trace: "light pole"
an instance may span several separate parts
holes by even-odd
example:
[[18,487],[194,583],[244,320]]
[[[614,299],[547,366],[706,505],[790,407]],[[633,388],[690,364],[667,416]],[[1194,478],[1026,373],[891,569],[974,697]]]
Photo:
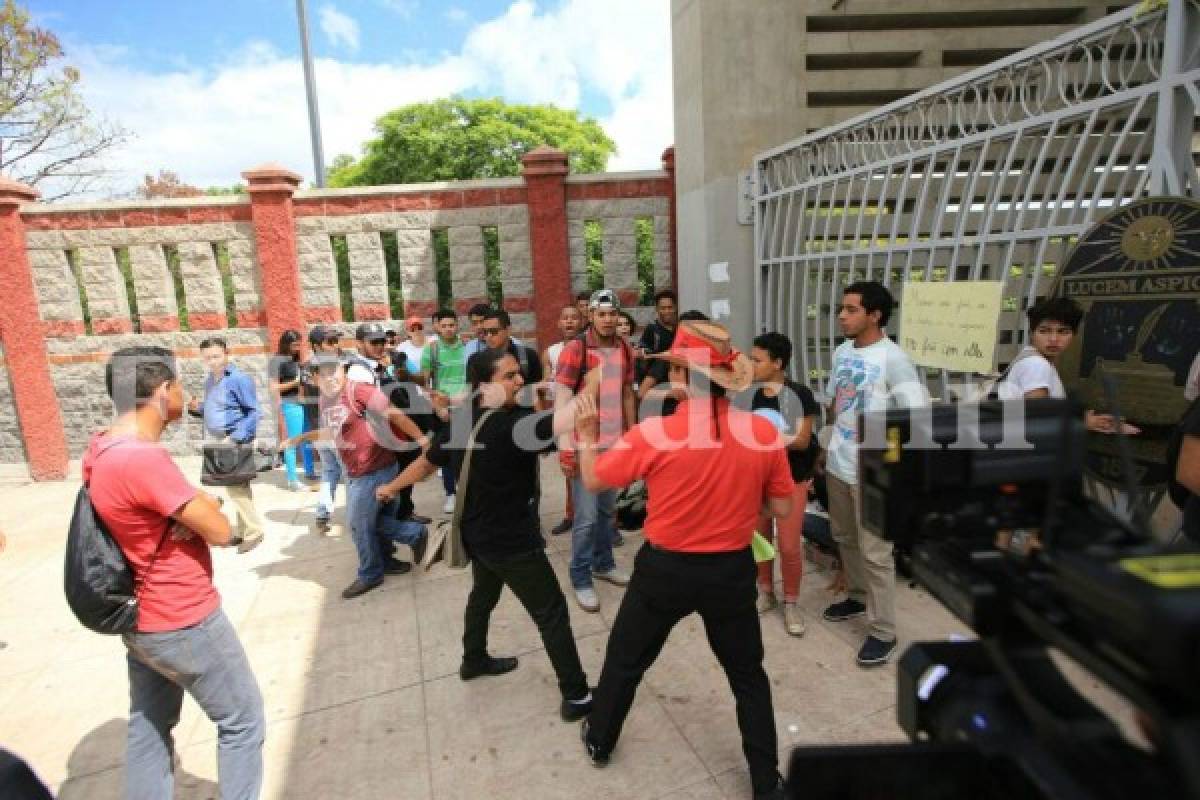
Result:
[[299,25],[306,90],[311,142],[316,183],[318,188],[325,188],[325,172],[318,106],[314,73],[309,43],[306,9],[306,0],[296,0],[297,13]]

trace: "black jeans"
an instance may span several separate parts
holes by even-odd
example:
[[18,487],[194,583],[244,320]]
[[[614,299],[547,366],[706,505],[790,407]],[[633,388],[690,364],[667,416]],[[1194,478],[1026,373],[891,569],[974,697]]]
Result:
[[473,583],[464,614],[464,663],[477,664],[487,659],[487,639],[490,614],[497,604],[504,585],[511,589],[536,624],[558,680],[560,690],[565,699],[577,700],[587,695],[589,688],[580,660],[571,628],[566,600],[544,551],[537,550],[508,559],[498,560],[473,556],[471,562]]
[[644,672],[654,663],[674,625],[693,611],[701,616],[711,648],[725,672],[736,701],[736,714],[755,794],[766,792],[778,785],[777,742],[769,680],[761,664],[764,654],[756,602],[756,567],[750,550],[699,554],[667,552],[645,544],[636,556],[634,572],[612,628],[589,719],[591,743],[604,753],[614,748]]

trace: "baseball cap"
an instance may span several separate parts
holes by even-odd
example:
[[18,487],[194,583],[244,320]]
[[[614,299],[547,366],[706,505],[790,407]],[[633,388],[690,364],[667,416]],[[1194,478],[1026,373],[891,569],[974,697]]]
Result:
[[616,292],[611,289],[600,289],[592,293],[589,302],[589,308],[594,310],[601,307],[608,307],[614,310],[621,310],[620,302]]
[[387,331],[381,323],[377,322],[366,322],[357,326],[355,335],[357,340],[369,341],[386,339]]

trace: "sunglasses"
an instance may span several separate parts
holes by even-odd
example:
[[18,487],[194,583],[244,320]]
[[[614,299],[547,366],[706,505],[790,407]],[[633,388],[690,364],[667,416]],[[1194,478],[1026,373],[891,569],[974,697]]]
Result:
[[371,339],[367,340],[369,345],[381,345],[386,344],[386,338],[381,338],[379,339]]
[[482,328],[481,331],[484,335],[489,336],[493,336],[498,335],[505,329],[501,328]]
[[421,324],[410,325],[409,330],[412,331],[423,331],[425,327]]

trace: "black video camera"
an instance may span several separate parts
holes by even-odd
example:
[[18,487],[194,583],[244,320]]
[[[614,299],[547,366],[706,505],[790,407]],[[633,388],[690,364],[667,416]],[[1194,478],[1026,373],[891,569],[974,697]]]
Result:
[[[976,641],[915,643],[905,651],[898,668],[898,717],[912,744],[796,748],[790,761],[788,790],[796,798],[1017,798],[1035,800],[1094,800],[1129,797],[1200,800],[1200,551],[1160,547],[1145,530],[1123,521],[1085,495],[1083,468],[1086,440],[1082,409],[1067,400],[1041,400],[946,405],[864,414],[858,421],[862,527],[893,542],[907,557],[914,578],[979,635]],[[1060,651],[1118,693],[1133,707],[1145,741],[1134,743],[1067,679],[1050,650]]]

